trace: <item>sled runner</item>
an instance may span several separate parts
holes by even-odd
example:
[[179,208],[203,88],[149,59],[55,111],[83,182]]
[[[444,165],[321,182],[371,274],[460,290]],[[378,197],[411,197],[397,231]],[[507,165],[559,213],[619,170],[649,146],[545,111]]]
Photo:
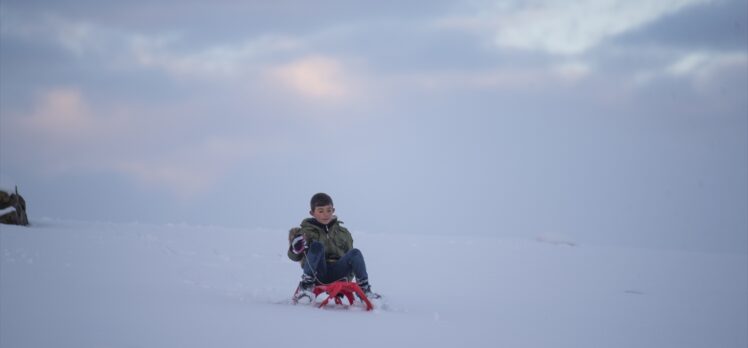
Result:
[[[368,311],[373,309],[373,305],[360,287],[355,282],[343,281],[337,281],[327,284],[316,285],[312,291],[315,297],[315,298],[325,292],[328,296],[318,306],[320,309],[329,303],[330,299],[334,300],[335,304],[343,305],[342,298],[346,298],[349,304],[353,305],[355,301],[354,295],[359,298],[359,300],[365,304],[367,312]],[[293,303],[296,304],[298,302],[297,295],[301,290],[297,287],[294,297]],[[312,303],[315,303],[315,299],[310,299]]]

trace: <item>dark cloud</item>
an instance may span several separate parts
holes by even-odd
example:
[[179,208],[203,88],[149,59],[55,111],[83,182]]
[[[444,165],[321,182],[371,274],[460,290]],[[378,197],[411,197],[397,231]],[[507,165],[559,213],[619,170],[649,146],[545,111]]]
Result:
[[664,17],[659,20],[632,32],[625,33],[617,38],[615,42],[623,44],[653,44],[700,49],[732,50],[748,48],[748,2],[741,0],[726,0],[688,7],[676,13]]
[[367,22],[373,19],[401,21],[407,21],[441,12],[449,2],[445,1],[411,2],[379,1],[374,6],[369,3],[334,0],[303,2],[287,0],[277,1],[244,1],[222,0],[208,2],[195,0],[179,1],[148,1],[144,0],[109,2],[85,0],[69,0],[65,1],[11,1],[3,3],[6,8],[19,13],[44,13],[115,28],[122,30],[147,34],[170,32],[179,32],[198,42],[220,41],[224,42],[238,40],[251,36],[267,34],[303,35],[338,25]]

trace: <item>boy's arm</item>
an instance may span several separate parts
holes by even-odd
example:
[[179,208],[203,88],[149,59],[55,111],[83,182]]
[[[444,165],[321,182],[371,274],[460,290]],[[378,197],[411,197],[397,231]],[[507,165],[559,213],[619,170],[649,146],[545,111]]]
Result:
[[293,261],[301,261],[303,257],[303,254],[297,254],[293,252],[293,248],[292,243],[293,239],[302,234],[300,228],[298,227],[294,227],[289,230],[288,239],[289,245],[287,253],[287,256]]
[[342,226],[341,227],[341,228],[346,234],[347,235],[345,239],[346,245],[346,252],[352,250],[353,248],[353,240],[352,235],[348,229]]
[[296,254],[292,251],[290,247],[287,253],[287,256],[293,261],[301,261],[303,257],[303,254]]

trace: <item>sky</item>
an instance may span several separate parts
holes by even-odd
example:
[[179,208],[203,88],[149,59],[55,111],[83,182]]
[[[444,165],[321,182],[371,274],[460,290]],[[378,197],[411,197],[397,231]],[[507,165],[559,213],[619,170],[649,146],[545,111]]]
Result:
[[308,199],[317,191],[331,194],[339,217],[353,231],[380,233],[488,234],[516,238],[560,238],[591,244],[748,253],[748,4],[745,0],[429,1],[316,1],[148,1],[106,2],[78,0],[48,1],[0,1],[0,186],[17,187],[27,201],[30,218],[156,223],[179,223],[255,228],[289,228],[308,216]]

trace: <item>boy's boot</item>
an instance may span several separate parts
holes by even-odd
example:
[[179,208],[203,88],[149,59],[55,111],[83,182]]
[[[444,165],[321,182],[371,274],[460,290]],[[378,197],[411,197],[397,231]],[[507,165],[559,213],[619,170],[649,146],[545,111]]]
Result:
[[310,303],[314,301],[315,297],[313,291],[315,284],[314,277],[303,274],[297,290],[292,299],[294,303],[302,302],[306,303]]
[[368,279],[363,279],[365,280],[360,280],[358,281],[358,285],[362,290],[367,297],[367,298],[372,299],[379,299],[382,297],[379,294],[372,292],[371,287],[368,281]]

